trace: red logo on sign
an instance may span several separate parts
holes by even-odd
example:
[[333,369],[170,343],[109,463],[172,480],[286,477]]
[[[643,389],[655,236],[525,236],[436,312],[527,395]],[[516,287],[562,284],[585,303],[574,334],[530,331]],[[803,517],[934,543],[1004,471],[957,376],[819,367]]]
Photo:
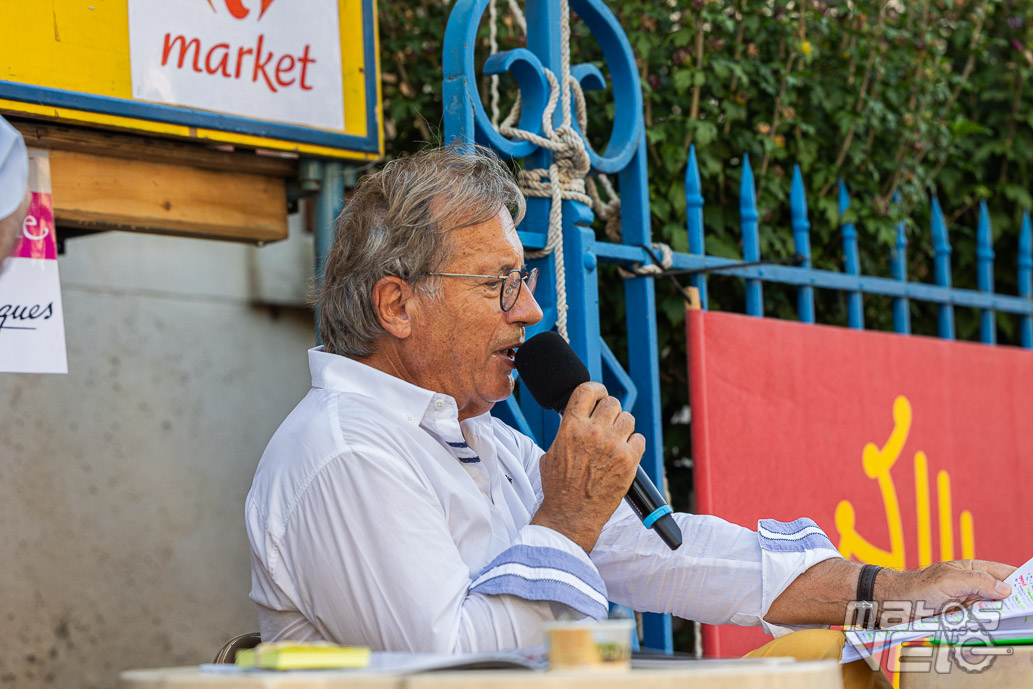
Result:
[[[243,19],[251,12],[243,3],[243,0],[224,0],[227,9],[232,16],[238,20]],[[268,8],[274,0],[261,0],[261,6],[258,20],[261,20]],[[207,0],[214,13],[217,12],[216,8],[212,0]]]

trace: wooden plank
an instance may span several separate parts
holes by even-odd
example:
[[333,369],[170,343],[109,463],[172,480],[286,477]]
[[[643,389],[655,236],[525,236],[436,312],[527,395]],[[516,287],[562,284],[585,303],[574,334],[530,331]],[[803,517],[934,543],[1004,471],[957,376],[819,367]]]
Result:
[[[703,660],[695,668],[634,670],[553,670],[541,673],[510,671],[474,671],[452,672],[444,671],[412,674],[405,677],[405,689],[530,689],[627,689],[633,687],[647,687],[651,689],[843,689],[841,670],[833,661],[758,663],[749,660],[735,659],[723,662]],[[262,689],[274,689],[267,684]]]
[[962,662],[957,656],[958,647],[912,644],[901,647],[900,689],[1025,689],[1033,685],[1033,646],[1026,645],[983,647],[970,647]]
[[273,673],[204,672],[195,667],[136,670],[121,672],[118,689],[529,689],[623,689],[642,686],[652,689],[831,689],[842,689],[841,670],[833,661],[793,662],[789,659],[772,659],[703,661],[691,668],[672,669],[538,672],[498,670],[487,671],[429,672],[403,675],[389,674],[357,673],[353,670],[313,670]]
[[211,170],[229,170],[292,178],[297,176],[297,154],[264,155],[248,150],[235,150],[232,145],[225,145],[228,150],[217,150],[199,143],[189,143],[156,137],[135,136],[98,129],[57,124],[43,121],[12,117],[7,119],[22,135],[27,145],[40,148],[98,154],[114,157],[175,163]]
[[55,222],[60,227],[91,230],[121,230],[251,242],[274,241],[288,237],[286,187],[284,178],[251,173],[209,170],[189,166],[58,150],[50,151]]
[[[406,677],[396,674],[374,674],[358,673],[354,670],[309,670],[274,672],[206,672],[194,667],[147,669],[124,671],[119,676],[118,689],[404,689]],[[526,680],[528,673],[520,673]]]

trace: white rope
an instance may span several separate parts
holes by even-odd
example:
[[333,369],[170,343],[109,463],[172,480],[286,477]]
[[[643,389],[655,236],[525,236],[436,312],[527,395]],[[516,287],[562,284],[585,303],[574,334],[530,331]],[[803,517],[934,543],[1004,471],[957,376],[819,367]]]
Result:
[[[569,7],[567,0],[561,0],[561,79],[550,70],[544,70],[550,89],[549,99],[542,115],[542,136],[517,128],[521,103],[519,96],[505,119],[499,124],[497,80],[493,80],[490,104],[493,122],[504,136],[530,142],[551,152],[553,160],[547,169],[520,170],[517,174],[517,183],[527,198],[550,198],[549,226],[544,250],[527,252],[529,258],[539,258],[554,254],[556,278],[557,330],[564,339],[569,339],[567,331],[567,306],[564,257],[562,239],[562,200],[578,201],[592,207],[594,199],[587,193],[585,182],[591,163],[583,140],[571,124],[572,82],[577,91],[579,125],[585,109],[579,87],[570,74],[570,47]],[[497,14],[491,13],[489,39],[491,52],[497,52]],[[508,0],[509,8],[526,33],[526,21],[515,0]],[[557,106],[561,107],[561,126],[553,128],[553,117]]]
[[[581,132],[587,132],[587,109],[582,89],[570,72],[570,33],[568,0],[560,0],[561,34],[561,72],[559,80],[551,70],[544,70],[550,89],[549,98],[542,116],[541,136],[517,127],[521,112],[521,99],[518,91],[513,107],[500,123],[498,76],[493,74],[490,81],[491,122],[503,136],[530,142],[553,153],[549,169],[525,169],[517,172],[517,182],[526,197],[551,199],[546,246],[542,250],[525,252],[528,258],[542,258],[554,253],[556,279],[557,331],[567,341],[567,305],[562,234],[562,200],[576,201],[584,204],[606,223],[606,235],[612,241],[621,242],[620,198],[606,174],[597,175],[607,195],[606,202],[601,199],[594,180],[588,179],[591,165],[586,142],[573,126],[571,116],[572,102]],[[496,0],[489,2],[489,46],[492,54],[498,52]],[[663,270],[660,266],[649,264],[620,270],[624,277],[655,274]],[[507,0],[510,12],[526,36],[526,19],[516,0]],[[655,243],[652,247],[661,254],[663,268],[671,266],[671,249],[665,244]],[[553,118],[557,104],[561,109],[561,126],[553,128]]]
[[[490,106],[492,114],[491,123],[497,130],[499,126],[499,90],[498,88],[499,80],[497,73],[490,76]],[[491,53],[494,54],[498,52],[497,35],[498,32],[496,0],[490,0],[488,9],[489,11],[489,41]]]
[[624,278],[629,278],[643,276],[653,276],[658,275],[671,268],[673,261],[673,252],[669,245],[655,241],[651,246],[654,254],[660,253],[660,263],[659,265],[654,262],[647,264],[635,264],[628,268],[620,267],[618,269],[619,274]]

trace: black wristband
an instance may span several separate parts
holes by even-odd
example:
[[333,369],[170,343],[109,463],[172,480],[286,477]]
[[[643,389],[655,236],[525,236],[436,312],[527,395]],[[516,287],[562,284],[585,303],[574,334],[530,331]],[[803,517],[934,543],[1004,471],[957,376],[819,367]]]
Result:
[[870,564],[865,564],[861,570],[858,579],[856,596],[856,600],[860,602],[874,602],[874,588],[875,580],[882,567]]

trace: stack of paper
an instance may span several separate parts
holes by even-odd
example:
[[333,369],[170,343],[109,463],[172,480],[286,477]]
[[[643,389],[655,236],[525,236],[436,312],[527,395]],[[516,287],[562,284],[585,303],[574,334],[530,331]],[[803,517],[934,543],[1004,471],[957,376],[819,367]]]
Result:
[[1012,586],[1012,592],[1007,598],[997,601],[978,601],[965,611],[958,611],[881,630],[847,630],[841,662],[846,663],[876,654],[904,643],[933,637],[941,643],[983,644],[1014,641],[1018,639],[1033,639],[1033,558],[1018,568],[1006,581]]
[[[1002,620],[995,630],[987,630],[986,634],[990,637],[990,641],[995,644],[1033,644],[1033,615]],[[969,634],[960,638],[957,643],[968,645],[982,645],[986,643],[976,635]]]

